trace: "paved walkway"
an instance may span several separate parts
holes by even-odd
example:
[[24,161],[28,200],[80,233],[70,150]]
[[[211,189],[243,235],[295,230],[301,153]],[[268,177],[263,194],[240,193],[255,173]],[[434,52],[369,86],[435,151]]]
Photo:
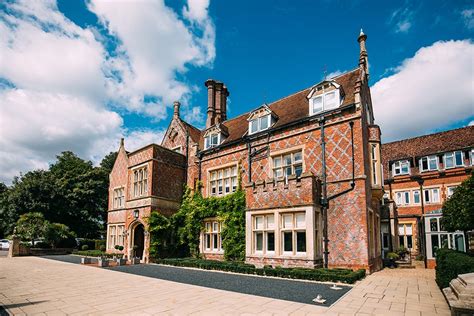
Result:
[[220,315],[224,314],[235,315],[249,314],[304,315],[364,315],[369,314],[392,315],[449,315],[449,309],[434,281],[434,270],[385,270],[367,277],[338,302],[330,308],[237,293],[162,280],[104,269],[89,267],[33,257],[20,258],[0,258],[0,303],[12,314],[45,315],[86,314],[102,315],[107,314],[131,314],[150,315],[157,314],[180,315],[193,314]]

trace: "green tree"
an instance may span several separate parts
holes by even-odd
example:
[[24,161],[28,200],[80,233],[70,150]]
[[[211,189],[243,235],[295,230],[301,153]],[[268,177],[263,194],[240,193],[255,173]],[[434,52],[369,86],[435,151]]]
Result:
[[46,241],[46,242],[50,244],[52,248],[54,248],[62,241],[69,238],[75,237],[75,233],[70,230],[69,227],[63,224],[57,223],[48,223],[46,226],[44,234],[43,238],[44,237]]
[[111,152],[105,156],[102,160],[100,164],[100,167],[109,174],[112,170],[116,159],[118,154],[118,152]]
[[34,247],[34,240],[44,236],[46,230],[49,223],[45,219],[42,213],[36,212],[30,212],[32,213],[27,213],[20,216],[19,220],[17,221],[16,230],[17,235],[24,241],[31,241]]
[[[462,184],[455,188],[452,196],[444,202],[442,209],[443,215],[441,221],[447,231],[454,231],[458,230],[466,232],[474,229],[474,177],[471,176],[462,183]],[[466,237],[466,249],[468,249],[468,242]]]

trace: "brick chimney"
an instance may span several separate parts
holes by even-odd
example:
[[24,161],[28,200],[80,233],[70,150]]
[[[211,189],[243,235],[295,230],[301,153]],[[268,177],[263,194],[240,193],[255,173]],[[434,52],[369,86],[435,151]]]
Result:
[[358,39],[358,40],[360,47],[359,66],[363,68],[364,69],[367,76],[367,80],[369,77],[369,71],[368,54],[366,48],[366,44],[367,34],[366,36],[361,28],[361,30]]
[[212,79],[208,79],[205,84],[208,89],[208,105],[207,114],[206,129],[218,123],[220,123],[226,120],[227,116],[226,112],[227,108],[226,101],[227,103],[227,97],[229,94],[228,90],[225,85],[221,82]]

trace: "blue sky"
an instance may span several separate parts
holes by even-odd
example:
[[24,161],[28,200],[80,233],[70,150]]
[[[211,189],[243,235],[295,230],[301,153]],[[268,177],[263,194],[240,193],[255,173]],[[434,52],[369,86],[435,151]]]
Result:
[[108,151],[116,147],[120,137],[125,137],[128,150],[151,142],[159,142],[170,119],[172,101],[178,99],[183,103],[183,117],[200,128],[204,125],[207,98],[204,82],[208,77],[223,81],[230,90],[229,117],[234,117],[267,102],[271,102],[316,83],[323,78],[325,69],[329,75],[353,69],[357,66],[359,49],[356,39],[361,27],[368,36],[367,42],[376,122],[381,125],[384,141],[469,125],[474,120],[473,61],[474,6],[471,1],[213,1],[204,0],[115,2],[92,1],[8,1],[0,6],[0,46],[0,110],[4,121],[0,168],[6,182],[17,172],[44,167],[62,150],[73,150],[85,158],[97,161]]

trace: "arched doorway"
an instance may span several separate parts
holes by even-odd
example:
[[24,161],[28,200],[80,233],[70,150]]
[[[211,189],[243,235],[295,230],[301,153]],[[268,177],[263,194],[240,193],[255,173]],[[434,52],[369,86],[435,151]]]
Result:
[[[137,246],[135,251],[134,252],[134,256],[143,259],[144,245],[144,228],[143,224],[138,224],[134,229],[133,238],[133,242],[132,249],[136,246]],[[133,251],[132,254],[133,256]]]

